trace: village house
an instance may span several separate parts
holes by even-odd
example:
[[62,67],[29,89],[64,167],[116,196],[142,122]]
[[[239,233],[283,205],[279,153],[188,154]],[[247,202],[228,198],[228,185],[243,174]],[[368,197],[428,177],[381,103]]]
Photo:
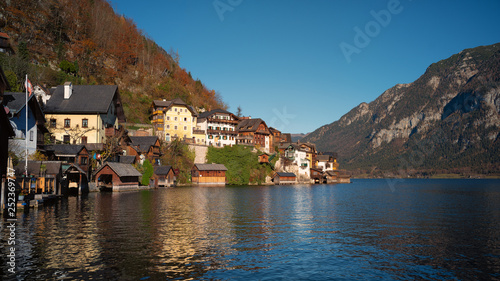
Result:
[[307,151],[298,144],[296,143],[292,143],[284,150],[284,156],[285,166],[296,166],[297,176],[302,179],[310,179],[310,162],[307,156]]
[[191,171],[192,181],[193,184],[204,185],[226,185],[226,174],[227,168],[222,164],[194,164],[194,165]]
[[198,115],[195,109],[187,104],[179,98],[170,101],[162,100],[154,100],[150,108],[150,117],[153,127],[154,134],[163,140],[169,142],[175,139],[182,139],[191,142],[201,141],[205,136],[196,131],[197,119]]
[[171,187],[175,186],[176,182],[176,180],[175,173],[173,169],[170,165],[165,165],[167,166],[155,166],[153,175],[151,178],[152,182],[153,180],[153,185],[155,188],[162,187]]
[[237,144],[254,146],[258,149],[262,150],[265,152],[270,153],[271,149],[270,144],[270,133],[268,128],[265,122],[262,119],[259,118],[255,119],[244,119],[240,121],[237,127],[238,136],[237,139]]
[[279,185],[296,184],[297,182],[297,178],[295,174],[294,173],[282,172],[277,172],[273,177],[272,181],[276,184],[274,185]]
[[201,113],[198,118],[197,125],[197,129],[202,130],[205,135],[204,143],[211,146],[224,147],[222,146],[230,145],[231,146],[236,144],[236,137],[238,134],[236,130],[240,118],[233,114],[225,110],[219,109]]
[[54,141],[71,144],[103,143],[106,137],[111,137],[115,135],[115,130],[119,129],[119,122],[124,122],[126,121],[117,85],[72,85],[69,81],[63,85],[57,86],[47,103],[44,110],[50,133],[52,134]]
[[47,156],[49,160],[55,160],[63,162],[63,170],[67,169],[72,163],[74,165],[84,172],[87,177],[89,176],[90,164],[90,156],[89,152],[85,145],[80,145],[56,144],[54,145],[44,145],[41,151]]
[[322,170],[322,171],[335,170],[338,168],[339,164],[337,163],[337,159],[333,155],[329,155],[325,154],[326,155],[317,155],[315,158],[315,167],[316,167]]
[[44,133],[48,132],[45,126],[45,119],[41,108],[35,96],[31,94],[28,98],[28,128],[26,131],[26,93],[18,92],[14,93],[5,91],[2,102],[4,108],[7,108],[9,119],[15,133],[15,137],[12,143],[13,147],[11,149],[18,155],[23,155],[24,159],[25,149],[26,147],[29,156],[35,152],[39,146],[44,144]]
[[[40,85],[35,85],[33,88],[33,92],[37,99],[41,107],[44,108],[46,104],[51,97],[53,92]],[[55,87],[54,90],[56,89]]]
[[306,158],[308,161],[308,167],[315,167],[314,159],[315,159],[317,154],[315,145],[311,143],[305,143],[297,142],[298,145],[302,151],[306,152]]
[[126,147],[126,156],[136,156],[135,163],[141,163],[141,165],[146,158],[154,165],[159,165],[161,153],[160,152],[160,142],[158,136],[129,136],[129,141]]
[[95,183],[97,187],[101,190],[122,191],[138,189],[139,187],[139,182],[142,174],[138,171],[131,165],[127,164],[112,162],[107,162],[94,172]]
[[269,163],[269,154],[265,153],[260,154],[258,155],[258,159],[259,163]]
[[[281,142],[281,131],[277,130],[276,128],[270,127],[269,126],[270,138],[270,145],[271,151],[273,151],[277,148]],[[278,147],[278,150],[277,151],[280,149]]]

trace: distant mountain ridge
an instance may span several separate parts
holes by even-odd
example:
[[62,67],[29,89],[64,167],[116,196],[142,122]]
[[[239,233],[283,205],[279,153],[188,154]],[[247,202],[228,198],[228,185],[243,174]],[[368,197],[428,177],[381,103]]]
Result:
[[430,65],[421,77],[409,84],[399,84],[387,90],[375,100],[369,103],[362,103],[333,123],[320,127],[302,140],[314,143],[320,151],[335,151],[339,153],[339,160],[344,167],[349,168],[392,170],[405,169],[471,169],[481,173],[500,170],[500,42],[493,45],[467,49],[446,59]]

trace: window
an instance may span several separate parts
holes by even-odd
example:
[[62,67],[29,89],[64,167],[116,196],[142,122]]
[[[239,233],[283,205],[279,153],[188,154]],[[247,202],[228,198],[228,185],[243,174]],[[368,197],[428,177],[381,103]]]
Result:
[[88,119],[82,119],[82,128],[88,128]]
[[184,126],[184,130],[186,131],[187,130],[187,126]]
[[50,119],[50,128],[56,128],[56,119]]
[[213,135],[209,135],[208,138],[209,139],[213,139]]
[[170,119],[169,115],[168,117],[167,115],[166,120],[169,121]]
[[65,119],[64,122],[64,126],[65,128],[69,128],[70,126],[70,119]]
[[185,116],[184,121],[185,122],[187,122],[187,118]]
[[30,141],[33,141],[34,137],[34,132],[32,131],[28,132],[30,133]]
[[81,143],[83,144],[87,144],[87,137],[86,136],[82,136],[81,139]]
[[174,121],[177,121],[177,117],[174,117]]
[[87,157],[82,157],[84,156],[80,157],[80,165],[86,165],[87,163],[87,159],[88,161]]
[[70,136],[68,135],[64,135],[63,138],[63,142],[66,143],[70,143]]
[[174,130],[177,130],[179,128],[176,126],[174,126]]
[[174,111],[177,112],[177,108],[174,108]]
[[170,125],[166,125],[166,128],[169,129],[170,129]]
[[184,112],[187,113],[187,109],[184,109]]

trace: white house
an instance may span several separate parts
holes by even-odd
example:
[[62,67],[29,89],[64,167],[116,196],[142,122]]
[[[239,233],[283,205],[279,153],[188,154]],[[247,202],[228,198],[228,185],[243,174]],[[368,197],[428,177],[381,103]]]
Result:
[[219,109],[201,113],[198,117],[197,128],[199,130],[206,131],[205,140],[205,144],[213,146],[222,147],[228,145],[232,146],[236,144],[236,138],[238,134],[236,129],[238,125],[239,117],[225,110]]
[[308,179],[310,178],[310,170],[309,161],[307,158],[307,152],[301,148],[298,144],[292,143],[285,150],[285,156],[288,160],[292,161],[292,165],[296,165],[298,168],[298,176],[300,177],[304,177]]

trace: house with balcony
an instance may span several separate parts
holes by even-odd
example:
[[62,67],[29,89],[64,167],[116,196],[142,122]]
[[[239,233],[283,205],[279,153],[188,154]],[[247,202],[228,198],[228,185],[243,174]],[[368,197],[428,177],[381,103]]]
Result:
[[307,156],[307,151],[302,148],[299,144],[295,143],[291,143],[284,151],[284,158],[283,156],[284,165],[282,166],[288,167],[289,170],[296,172],[297,176],[302,179],[310,179],[310,162]]
[[262,150],[267,153],[271,153],[270,140],[270,134],[269,129],[265,122],[259,118],[254,119],[244,119],[239,122],[236,130],[237,130],[238,135],[236,139],[236,143],[242,145],[247,145],[254,146],[258,149]]
[[200,134],[195,134],[198,114],[194,108],[179,98],[170,101],[164,100],[154,100],[150,108],[150,119],[153,125],[154,134],[163,140],[169,142],[175,139],[181,139],[190,142],[196,142],[196,137],[201,138]]
[[[44,144],[44,133],[48,132],[45,126],[45,120],[43,112],[34,94],[28,97],[28,108],[26,108],[26,93],[20,92],[5,92],[3,98],[2,102],[15,134],[12,150],[19,155],[24,155],[27,147],[28,155],[34,154],[38,147]],[[26,110],[28,110],[28,116],[27,123],[28,127],[26,129]]]
[[198,117],[197,128],[205,133],[205,144],[207,145],[221,147],[228,145],[232,146],[236,144],[237,130],[238,122],[241,119],[232,113],[222,109],[217,109],[210,111],[201,113]]
[[119,127],[119,123],[126,121],[117,85],[72,85],[69,81],[63,85],[57,86],[45,106],[44,113],[49,126],[49,130],[53,137],[53,140],[60,143],[75,144],[98,143],[104,143],[106,137],[110,136],[114,136]]

